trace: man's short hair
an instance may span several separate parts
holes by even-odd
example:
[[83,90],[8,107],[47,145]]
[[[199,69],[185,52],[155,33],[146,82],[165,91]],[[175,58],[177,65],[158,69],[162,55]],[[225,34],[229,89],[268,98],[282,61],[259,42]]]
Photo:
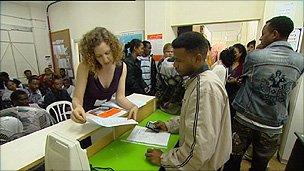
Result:
[[28,83],[30,83],[34,80],[38,80],[39,82],[39,77],[37,75],[33,75],[28,79]]
[[195,32],[191,31],[193,32],[187,32],[183,33],[175,39],[172,43],[172,45],[174,49],[179,48],[185,48],[186,51],[191,53],[195,53],[196,52],[200,53],[205,57],[209,48],[207,40],[201,33]]
[[19,99],[20,95],[28,94],[24,91],[20,90],[17,90],[13,92],[12,93],[10,96],[11,101],[14,102],[15,102]]
[[285,38],[288,38],[290,34],[294,29],[294,24],[292,20],[288,17],[284,16],[277,16],[279,17],[275,17],[267,21],[266,24],[269,24],[269,27],[274,30],[277,30],[280,35]]
[[144,47],[148,46],[146,45],[148,44],[152,44],[148,41],[144,40],[143,43]]
[[2,77],[9,78],[9,74],[6,72],[0,72],[0,77]]
[[251,40],[253,41],[248,42],[247,47],[250,47],[248,46],[253,45],[255,48],[256,44],[256,40]]
[[28,69],[24,71],[24,75],[26,72],[31,72],[31,70],[28,70]]

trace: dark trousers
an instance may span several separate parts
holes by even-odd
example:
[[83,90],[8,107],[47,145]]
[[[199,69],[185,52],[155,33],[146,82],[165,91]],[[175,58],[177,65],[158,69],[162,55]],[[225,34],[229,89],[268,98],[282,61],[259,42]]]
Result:
[[242,158],[251,142],[253,146],[253,156],[250,171],[265,171],[267,167],[268,162],[273,156],[278,148],[277,143],[280,137],[280,134],[270,134],[258,131],[241,124],[235,120],[233,122],[233,126],[232,131],[233,129],[232,146],[232,153],[229,160],[225,163],[224,167],[224,171],[239,171],[241,166]]

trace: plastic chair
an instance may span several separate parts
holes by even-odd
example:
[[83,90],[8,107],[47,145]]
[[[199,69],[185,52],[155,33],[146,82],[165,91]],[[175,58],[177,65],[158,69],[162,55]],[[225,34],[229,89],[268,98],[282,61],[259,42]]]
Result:
[[[70,115],[71,113],[72,107],[72,103],[68,101],[59,101],[55,102],[47,106],[46,111],[51,114],[53,114],[50,112],[53,112],[54,113],[56,117],[56,121],[59,122],[66,120],[67,120],[67,115]],[[65,107],[69,107],[70,110],[66,110],[68,109]]]

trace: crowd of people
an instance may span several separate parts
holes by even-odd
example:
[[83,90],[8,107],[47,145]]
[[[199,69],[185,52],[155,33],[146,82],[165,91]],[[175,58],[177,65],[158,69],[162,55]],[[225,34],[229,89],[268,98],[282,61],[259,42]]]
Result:
[[1,72],[0,88],[4,89],[2,93],[1,110],[13,106],[36,106],[45,108],[53,102],[63,100],[72,102],[73,106],[71,119],[78,123],[86,123],[86,112],[95,108],[96,100],[109,100],[114,98],[117,104],[129,112],[128,118],[136,119],[138,107],[125,97],[131,94],[136,93],[157,96],[157,108],[166,112],[177,116],[166,122],[159,121],[155,123],[156,127],[161,130],[180,134],[179,142],[174,149],[164,152],[158,149],[148,149],[145,156],[151,163],[161,166],[161,170],[219,170],[240,170],[241,161],[249,145],[253,146],[251,157],[252,161],[251,170],[265,170],[269,161],[278,148],[278,141],[282,131],[282,127],[288,118],[289,95],[303,71],[303,56],[293,50],[287,40],[294,27],[291,19],[284,16],[279,16],[268,20],[262,30],[261,43],[257,45],[255,40],[249,42],[246,47],[239,43],[225,49],[210,60],[212,47],[207,39],[199,32],[187,32],[180,35],[171,43],[165,44],[163,48],[163,58],[159,61],[155,61],[151,52],[152,47],[150,42],[133,39],[123,47],[112,33],[103,27],[97,27],[84,35],[80,43],[80,52],[83,58],[77,69],[76,84],[74,88],[64,69],[60,70],[60,76],[54,74],[50,68],[45,68],[45,73],[39,76],[32,75],[30,70],[23,71],[29,83],[21,85],[17,80],[11,80],[6,72]]
[[[4,120],[1,120],[1,132],[0,134],[1,144],[25,135],[29,134],[57,123],[56,117],[54,112],[48,113],[45,109],[51,104],[58,101],[68,101],[72,102],[73,91],[74,87],[70,78],[66,76],[66,70],[63,68],[60,69],[60,74],[55,74],[51,68],[45,68],[45,73],[40,75],[32,75],[31,70],[25,70],[24,75],[27,80],[27,82],[23,84],[17,79],[11,79],[8,73],[4,72],[0,72],[0,96],[1,100],[0,109],[1,107],[0,116],[5,116]],[[11,131],[12,124],[18,127],[20,120],[23,126],[21,132],[18,128]]]

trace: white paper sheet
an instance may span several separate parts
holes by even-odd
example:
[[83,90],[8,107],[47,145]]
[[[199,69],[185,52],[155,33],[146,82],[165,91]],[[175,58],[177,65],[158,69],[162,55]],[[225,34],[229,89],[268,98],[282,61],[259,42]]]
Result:
[[113,127],[123,125],[138,124],[138,122],[132,119],[128,119],[124,117],[115,117],[103,118],[90,114],[87,115],[87,120],[92,123],[93,123],[106,127]]
[[166,132],[158,132],[160,133],[153,132],[147,128],[146,127],[136,126],[135,127],[132,131],[127,139],[129,141],[134,142],[138,142],[148,144],[163,146],[167,146],[170,137],[170,133]]
[[139,94],[135,94],[135,93],[133,94],[128,96],[127,99],[131,101],[133,103],[139,107],[137,108],[139,108],[145,105],[146,103],[156,97],[152,96],[145,95]]

